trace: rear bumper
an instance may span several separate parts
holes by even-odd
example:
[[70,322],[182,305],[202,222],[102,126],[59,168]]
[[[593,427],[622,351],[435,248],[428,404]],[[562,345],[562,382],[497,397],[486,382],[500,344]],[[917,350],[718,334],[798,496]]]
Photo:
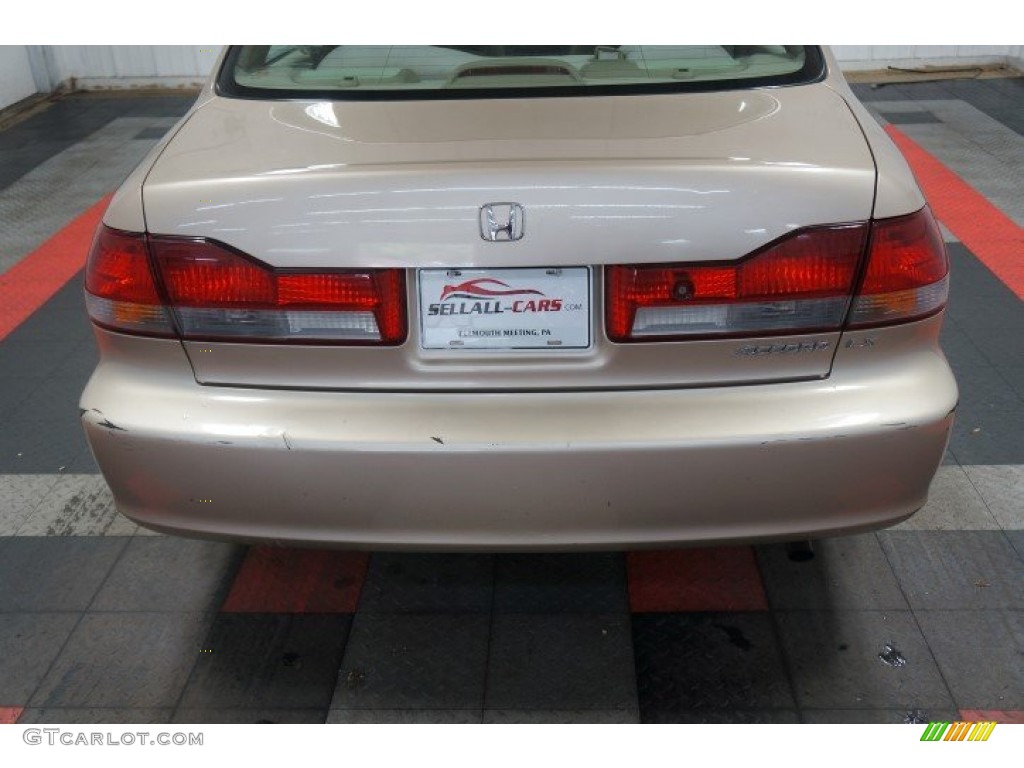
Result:
[[145,526],[185,535],[366,548],[479,549],[607,548],[808,537],[888,526],[922,507],[947,441],[957,397],[956,384],[940,351],[930,349],[858,366],[820,381],[705,389],[521,394],[406,394],[279,391],[199,386],[179,365],[138,366],[105,355],[82,398],[83,421],[90,445],[121,512]]

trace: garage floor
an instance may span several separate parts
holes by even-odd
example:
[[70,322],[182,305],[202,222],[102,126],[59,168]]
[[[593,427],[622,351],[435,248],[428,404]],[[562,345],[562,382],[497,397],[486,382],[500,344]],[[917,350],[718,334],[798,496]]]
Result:
[[664,552],[551,555],[440,555],[374,554],[253,548],[152,535],[117,516],[78,425],[77,399],[97,359],[82,305],[80,267],[104,198],[188,106],[187,97],[69,96],[0,134],[0,722],[481,722],[546,721],[625,722],[910,722],[964,718],[1024,722],[1024,189],[1024,79],[981,79],[856,88],[911,158],[946,227],[953,266],[952,299],[943,336],[963,394],[956,429],[927,508],[896,530],[820,542],[813,562],[791,563],[781,545]]

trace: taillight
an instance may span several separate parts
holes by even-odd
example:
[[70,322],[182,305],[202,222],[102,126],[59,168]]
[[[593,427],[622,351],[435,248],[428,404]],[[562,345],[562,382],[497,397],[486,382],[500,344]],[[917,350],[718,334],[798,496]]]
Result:
[[945,305],[948,295],[948,262],[941,234],[930,210],[926,207],[911,215],[875,221],[872,226],[869,255],[864,276],[851,310],[849,326],[854,327],[894,323],[921,318],[935,313]]
[[606,268],[606,303],[607,335],[616,342],[653,341],[707,336],[750,335],[840,329],[848,307],[867,234],[867,224],[857,223],[800,230],[737,262],[696,264],[616,266]]
[[[171,312],[182,338],[193,340],[398,344],[406,338],[405,284],[403,270],[276,271],[253,259],[206,240],[119,234],[104,227],[97,235],[85,280],[92,318],[102,325],[129,332],[143,330],[93,310],[99,300],[135,306],[143,277],[148,280],[147,305],[163,314],[166,335],[171,333],[167,312]],[[130,278],[107,277],[108,273],[127,274]],[[160,281],[159,290],[151,272],[151,265]],[[113,250],[105,247],[107,242],[119,244]]]
[[99,325],[125,332],[172,337],[173,330],[168,313],[163,305],[150,268],[144,235],[114,230],[101,225],[94,238],[87,262],[85,282],[87,309],[92,319]]

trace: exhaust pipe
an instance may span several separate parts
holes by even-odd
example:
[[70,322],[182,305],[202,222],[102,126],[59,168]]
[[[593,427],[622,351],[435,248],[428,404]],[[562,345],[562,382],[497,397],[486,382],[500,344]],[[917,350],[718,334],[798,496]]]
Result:
[[786,549],[788,559],[793,562],[807,562],[814,559],[814,553],[812,541],[808,540],[801,541],[787,542]]

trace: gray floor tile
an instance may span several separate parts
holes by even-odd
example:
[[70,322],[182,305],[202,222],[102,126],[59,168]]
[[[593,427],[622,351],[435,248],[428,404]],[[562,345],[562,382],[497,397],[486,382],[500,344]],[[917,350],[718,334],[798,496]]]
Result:
[[174,538],[139,538],[132,539],[93,602],[92,610],[109,611],[199,612],[216,609],[222,600],[234,571],[244,552],[241,546],[225,543]]
[[326,709],[178,709],[170,722],[178,724],[317,724],[325,723]]
[[1024,608],[1024,566],[1002,531],[957,532],[882,532],[878,536],[912,609],[975,609]]
[[0,614],[0,701],[5,705],[23,705],[27,702],[57,656],[78,620],[80,615],[73,613]]
[[633,724],[640,722],[638,709],[607,710],[578,710],[483,710],[483,723],[488,724]]
[[298,709],[327,709],[330,703],[351,620],[348,615],[234,614],[219,614],[206,639],[180,703],[181,709],[231,709],[254,708]]
[[767,614],[737,613],[692,613],[688,614],[653,614],[633,615],[632,620],[640,709],[645,720],[648,712],[680,712],[698,710],[723,710],[796,709],[770,618]]
[[30,701],[30,706],[44,708],[81,708],[104,707],[127,708],[163,708],[175,705],[198,656],[207,620],[205,616],[193,614],[126,613],[122,614],[99,613],[85,615],[72,634],[61,653]]
[[808,562],[792,562],[783,545],[765,545],[757,548],[758,560],[770,606],[774,609],[904,609],[908,607],[896,579],[874,534],[820,540],[815,543],[815,558]]
[[917,618],[953,695],[958,709],[1007,710],[1024,710],[1024,611],[979,610],[975,611],[917,611]]
[[326,723],[335,724],[473,724],[480,723],[482,718],[481,711],[477,709],[463,710],[423,709],[369,709],[363,710],[353,709],[329,710]]
[[965,468],[958,466],[941,466],[931,484],[927,505],[909,519],[890,530],[916,530],[921,531],[944,530],[996,530],[1000,527],[982,497],[965,472]]
[[[798,702],[802,709],[950,709],[954,704],[911,612],[845,611],[780,611],[776,616]],[[889,648],[896,650],[906,663],[900,667],[886,664],[879,655],[894,658]]]
[[495,615],[493,621],[485,705],[487,709],[564,709],[637,709],[637,701],[629,616],[625,614],[575,615],[511,615]]
[[629,612],[624,555],[620,553],[580,553],[576,554],[512,555],[500,555],[495,557],[494,610],[500,613],[600,613]]
[[137,709],[125,708],[30,708],[25,710],[19,720],[19,724],[101,724],[105,725],[122,724],[163,724],[171,722],[172,708],[162,708]]
[[420,613],[427,614],[487,612],[491,609],[493,586],[493,558],[489,555],[376,553],[371,557],[358,611],[365,613]]
[[0,612],[49,611],[84,611],[89,604],[129,540],[125,538],[89,538],[77,537],[55,538],[18,537],[7,541],[0,564],[0,583],[5,587],[0,592]]
[[9,536],[14,534],[32,514],[59,479],[58,475],[9,475],[0,475],[0,535]]
[[988,507],[997,523],[1005,530],[1024,530],[1024,465],[1007,465],[987,466],[977,465],[964,467],[968,477]]
[[368,614],[356,613],[330,709],[482,709],[483,703],[490,619],[487,614],[398,615]]
[[20,536],[77,536],[132,535],[135,525],[119,515],[116,509],[109,489],[102,476],[87,474],[62,474],[16,532]]

